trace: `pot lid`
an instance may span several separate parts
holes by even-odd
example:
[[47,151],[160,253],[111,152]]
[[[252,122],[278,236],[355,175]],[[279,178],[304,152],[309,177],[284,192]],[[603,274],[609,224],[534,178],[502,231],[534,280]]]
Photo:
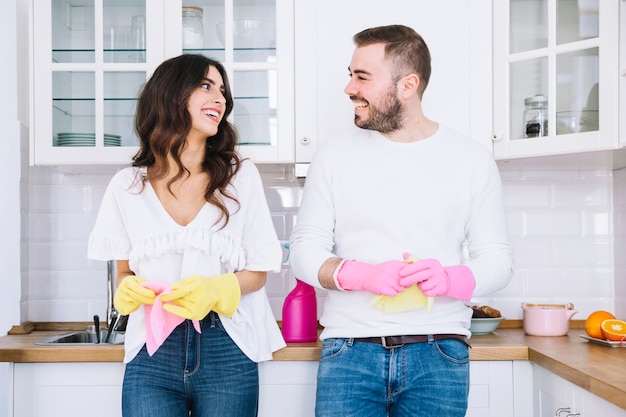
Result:
[[531,308],[552,309],[574,309],[574,307],[573,303],[559,304],[555,304],[535,303],[537,304],[531,303],[522,303],[521,307],[524,309],[525,308]]

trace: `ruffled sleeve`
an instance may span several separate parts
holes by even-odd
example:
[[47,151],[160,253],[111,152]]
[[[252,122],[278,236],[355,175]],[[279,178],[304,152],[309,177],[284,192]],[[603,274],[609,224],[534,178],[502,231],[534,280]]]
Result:
[[132,246],[126,229],[122,212],[120,209],[120,193],[127,193],[129,187],[133,184],[134,172],[130,167],[116,173],[110,182],[104,194],[95,224],[88,241],[88,251],[87,258],[106,261],[116,259],[127,259]]

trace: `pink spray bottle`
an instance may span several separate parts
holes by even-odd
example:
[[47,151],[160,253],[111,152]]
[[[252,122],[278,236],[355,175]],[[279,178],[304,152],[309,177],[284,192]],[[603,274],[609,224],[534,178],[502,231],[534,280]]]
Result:
[[[318,337],[316,292],[312,286],[296,278],[296,287],[289,293],[285,299],[282,310],[282,334],[286,342],[311,342],[316,341]],[[289,258],[289,243],[285,243],[284,247],[288,249],[286,263]]]

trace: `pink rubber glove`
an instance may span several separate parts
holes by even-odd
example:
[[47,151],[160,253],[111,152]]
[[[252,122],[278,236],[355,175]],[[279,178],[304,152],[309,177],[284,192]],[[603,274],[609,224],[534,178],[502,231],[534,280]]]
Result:
[[352,260],[347,260],[340,264],[335,273],[336,277],[335,281],[342,290],[364,290],[377,295],[383,295],[394,296],[401,291],[406,288],[399,283],[400,278],[399,271],[408,264],[402,261],[389,261],[375,265]]
[[475,287],[475,279],[471,270],[467,266],[463,265],[444,267],[436,259],[424,259],[411,264],[404,264],[404,268],[400,272],[400,284],[405,287],[409,287],[416,282],[423,294],[430,297],[439,296],[447,296],[459,299],[465,301],[469,301],[473,294]]

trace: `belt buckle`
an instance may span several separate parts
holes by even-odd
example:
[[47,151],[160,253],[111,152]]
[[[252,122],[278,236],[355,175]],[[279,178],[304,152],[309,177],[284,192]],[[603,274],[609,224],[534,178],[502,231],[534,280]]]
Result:
[[398,348],[404,346],[404,343],[400,344],[392,345],[387,344],[387,337],[381,337],[381,343],[383,347],[387,349]]

